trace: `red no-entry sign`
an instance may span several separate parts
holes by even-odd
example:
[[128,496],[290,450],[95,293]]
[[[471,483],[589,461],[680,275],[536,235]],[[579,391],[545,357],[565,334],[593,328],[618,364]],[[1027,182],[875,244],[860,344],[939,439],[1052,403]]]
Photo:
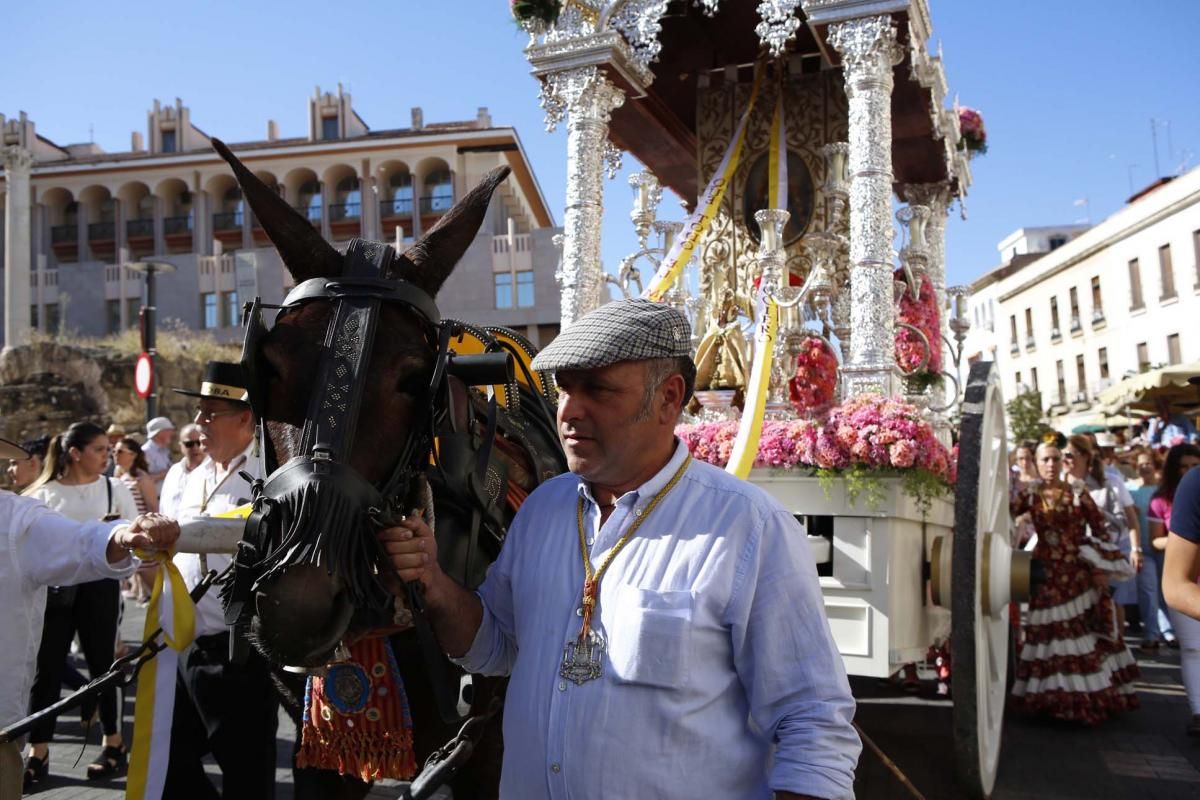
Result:
[[141,352],[135,364],[134,376],[135,390],[139,397],[143,399],[148,398],[153,391],[154,378],[153,373],[153,360],[148,352]]

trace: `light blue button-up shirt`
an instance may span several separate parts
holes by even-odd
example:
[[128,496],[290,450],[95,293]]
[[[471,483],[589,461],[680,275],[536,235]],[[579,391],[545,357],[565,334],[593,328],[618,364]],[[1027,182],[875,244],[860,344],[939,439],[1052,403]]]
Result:
[[800,525],[787,511],[756,487],[694,460],[681,480],[646,519],[603,576],[596,619],[608,645],[601,678],[579,685],[559,677],[564,648],[580,631],[579,608],[584,577],[577,527],[577,499],[585,498],[585,531],[596,567],[683,463],[688,449],[679,442],[671,461],[643,486],[622,496],[604,526],[587,484],[573,474],[560,475],[533,492],[516,517],[501,554],[478,592],[484,604],[483,622],[469,652],[458,662],[475,673],[511,676],[504,712],[504,757],[500,796],[509,800],[612,800],[616,798],[769,798],[773,789],[826,798],[849,798],[861,743],[851,724],[855,706],[825,615],[816,572]]

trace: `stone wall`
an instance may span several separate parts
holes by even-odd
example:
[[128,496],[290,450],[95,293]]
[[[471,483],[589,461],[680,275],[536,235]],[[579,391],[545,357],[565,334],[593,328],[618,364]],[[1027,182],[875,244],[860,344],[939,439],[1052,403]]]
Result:
[[[104,346],[68,344],[51,341],[39,341],[29,345],[2,349],[0,353],[0,436],[19,442],[39,435],[59,433],[75,422],[89,420],[105,426],[116,421],[131,432],[144,433],[145,403],[133,390],[134,355]],[[168,357],[160,353],[157,362],[159,381],[159,414],[168,416],[178,427],[188,421],[196,399],[170,391],[173,387],[198,388],[206,359],[178,352]],[[236,351],[232,350],[222,357],[237,360]]]

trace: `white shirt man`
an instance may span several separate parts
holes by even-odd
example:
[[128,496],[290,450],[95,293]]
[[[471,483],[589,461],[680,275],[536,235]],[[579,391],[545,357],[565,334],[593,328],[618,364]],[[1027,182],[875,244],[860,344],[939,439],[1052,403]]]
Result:
[[170,517],[177,517],[182,501],[188,477],[204,460],[206,456],[199,427],[193,424],[185,425],[180,434],[179,444],[183,458],[170,466],[161,488],[159,502],[160,513]]

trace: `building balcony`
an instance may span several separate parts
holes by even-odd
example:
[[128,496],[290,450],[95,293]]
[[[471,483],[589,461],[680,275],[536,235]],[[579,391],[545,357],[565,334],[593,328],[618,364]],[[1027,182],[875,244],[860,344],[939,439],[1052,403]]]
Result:
[[394,199],[380,201],[380,219],[405,218],[411,218],[413,211],[413,202],[412,198],[392,198]]
[[1081,322],[1079,317],[1075,316],[1071,318],[1070,327],[1070,332],[1074,335],[1082,332]]
[[1025,347],[1026,351],[1033,351],[1036,347],[1036,343],[1035,339],[1032,335],[1026,337],[1025,342]]
[[154,219],[132,219],[126,221],[126,235],[128,239],[143,238],[148,238],[152,239],[154,235]]
[[53,244],[66,243],[76,243],[78,240],[78,224],[69,224],[67,225],[59,225],[51,227],[51,240]]
[[1013,341],[1011,344],[1010,353],[1013,355],[1019,355],[1020,351],[1020,347],[1017,341]]
[[113,222],[98,222],[88,224],[87,236],[89,242],[106,241],[110,241],[114,239],[115,233],[115,226]]
[[1095,328],[1105,325],[1106,321],[1104,313],[1102,309],[1093,310],[1091,321],[1092,327]]
[[213,213],[212,218],[213,230],[217,231],[240,230],[243,224],[244,217],[243,213],[239,211],[233,212],[225,212]]
[[453,197],[441,196],[420,197],[420,213],[423,215],[439,215],[443,214],[453,206],[454,202]]
[[168,217],[163,219],[163,229],[167,252],[174,254],[192,252],[192,216],[184,216]]
[[336,222],[346,220],[353,220],[358,221],[361,217],[361,206],[359,202],[348,202],[344,203],[333,203],[329,204],[328,209],[331,222]]
[[320,224],[322,217],[322,211],[320,205],[311,205],[297,206],[293,208],[315,226]]
[[1058,327],[1054,327],[1051,332],[1051,340],[1056,343],[1062,340],[1062,333]]

